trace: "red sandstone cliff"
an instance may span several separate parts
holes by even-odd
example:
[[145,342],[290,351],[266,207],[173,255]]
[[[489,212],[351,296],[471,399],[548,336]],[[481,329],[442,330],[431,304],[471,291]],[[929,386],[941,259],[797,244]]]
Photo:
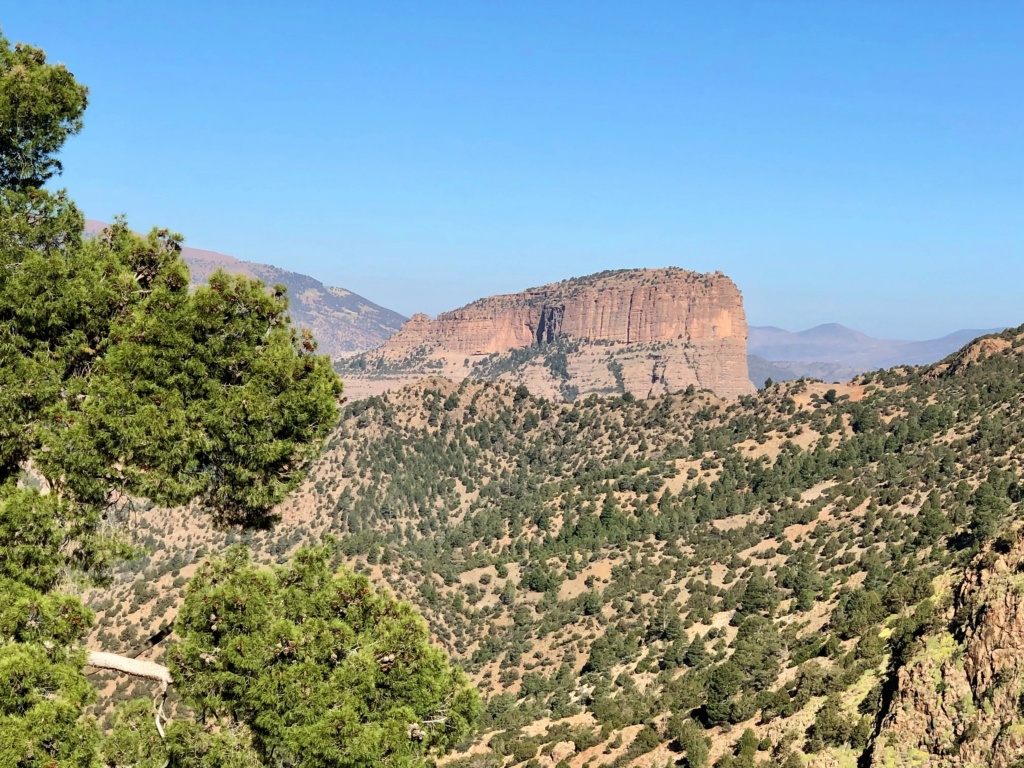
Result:
[[[415,315],[401,330],[368,356],[370,370],[410,374],[421,367],[456,378],[485,374],[480,364],[493,371],[492,358],[526,348],[544,349],[561,341],[572,341],[575,345],[568,353],[568,369],[560,379],[549,371],[542,360],[519,362],[516,370],[505,370],[501,375],[526,382],[533,392],[556,395],[568,387],[577,393],[627,391],[640,397],[693,384],[727,397],[754,392],[746,370],[746,323],[741,294],[732,281],[721,273],[701,274],[674,268],[606,272],[478,301],[430,320],[426,315]],[[359,374],[344,374],[350,394],[359,395]]]
[[559,337],[627,343],[642,343],[679,340],[694,342],[735,339],[745,343],[747,329],[740,292],[730,279],[721,274],[699,274],[675,268],[617,271],[564,281],[515,294],[490,297],[439,315],[433,322],[425,315],[417,315],[383,346],[383,353],[390,358],[402,358],[423,345],[441,346],[454,353],[474,355],[489,354],[551,341]]

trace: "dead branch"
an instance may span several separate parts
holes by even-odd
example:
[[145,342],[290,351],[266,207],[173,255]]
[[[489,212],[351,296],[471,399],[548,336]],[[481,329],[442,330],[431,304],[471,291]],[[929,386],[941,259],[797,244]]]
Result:
[[111,653],[96,651],[89,651],[86,664],[96,668],[117,671],[130,675],[160,682],[165,687],[172,684],[170,672],[165,666],[149,661],[135,659]]

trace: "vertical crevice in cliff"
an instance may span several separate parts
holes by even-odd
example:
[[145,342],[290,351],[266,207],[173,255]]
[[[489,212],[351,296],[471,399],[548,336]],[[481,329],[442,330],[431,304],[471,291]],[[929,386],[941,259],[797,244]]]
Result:
[[632,330],[633,310],[636,291],[635,289],[630,292],[630,298],[627,313],[627,323],[625,339],[626,343],[632,343],[633,339],[632,334]]
[[875,716],[871,735],[863,752],[858,756],[857,763],[858,768],[871,768],[874,759],[876,745],[883,731],[886,719],[891,710],[899,688],[899,674],[904,665],[901,661],[894,656],[890,656],[890,660],[886,667],[885,676],[882,681],[878,707]]
[[535,335],[535,344],[538,346],[553,343],[559,334],[564,307],[556,306],[543,305],[540,310]]

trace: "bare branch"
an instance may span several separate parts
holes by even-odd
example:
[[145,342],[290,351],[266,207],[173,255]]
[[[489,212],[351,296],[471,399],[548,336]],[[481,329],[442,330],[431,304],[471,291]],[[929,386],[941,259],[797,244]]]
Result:
[[134,659],[111,653],[96,651],[90,651],[87,660],[87,665],[101,669],[117,671],[130,675],[160,682],[165,687],[172,684],[170,673],[167,667],[153,662]]

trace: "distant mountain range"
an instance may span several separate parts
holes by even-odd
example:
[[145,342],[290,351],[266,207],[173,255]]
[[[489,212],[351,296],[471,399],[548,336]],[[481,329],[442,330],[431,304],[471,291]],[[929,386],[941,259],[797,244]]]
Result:
[[750,326],[748,340],[748,366],[752,381],[760,388],[768,378],[778,381],[809,377],[831,382],[845,381],[862,372],[902,365],[924,365],[936,362],[980,336],[999,332],[1004,329],[963,329],[937,339],[918,341],[878,339],[839,324],[831,323],[798,332],[792,332],[770,326]]
[[[768,378],[779,381],[808,377],[831,382],[847,381],[862,372],[901,365],[924,365],[936,362],[980,336],[999,332],[1004,329],[963,329],[937,339],[914,341],[875,338],[836,323],[829,323],[796,333],[772,326],[750,326],[747,344],[747,364],[751,381],[760,389]],[[257,278],[269,285],[285,284],[291,302],[290,313],[296,325],[311,328],[319,342],[321,351],[337,359],[379,347],[398,332],[409,319],[344,288],[327,286],[315,278],[267,264],[240,260],[232,256],[212,251],[183,247],[183,256],[190,269],[193,284],[203,283],[216,268]],[[86,220],[86,234],[90,236],[99,233],[106,225],[100,221]]]
[[[217,252],[183,247],[183,257],[189,267],[193,284],[203,283],[211,273],[218,269],[259,279],[268,285],[281,284],[286,285],[290,303],[290,314],[295,324],[312,330],[319,343],[319,350],[335,358],[379,346],[406,322],[407,318],[343,288],[326,286],[315,278],[262,263],[245,261]],[[86,235],[96,235],[107,225],[100,221],[88,220],[86,224]]]

